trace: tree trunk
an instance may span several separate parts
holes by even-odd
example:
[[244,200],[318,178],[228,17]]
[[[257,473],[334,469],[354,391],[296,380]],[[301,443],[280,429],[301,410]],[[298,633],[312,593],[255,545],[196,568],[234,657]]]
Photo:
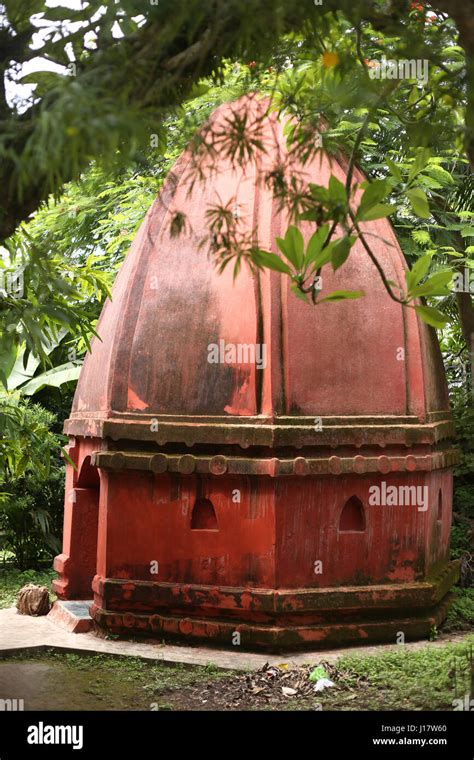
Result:
[[466,292],[456,292],[456,301],[457,303],[462,331],[468,350],[474,348],[473,344],[474,340],[474,307],[470,293]]

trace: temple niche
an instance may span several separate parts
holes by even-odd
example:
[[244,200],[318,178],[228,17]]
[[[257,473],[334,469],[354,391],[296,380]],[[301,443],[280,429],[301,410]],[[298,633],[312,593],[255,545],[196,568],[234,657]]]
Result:
[[[340,270],[324,269],[324,290],[364,290],[364,298],[313,306],[294,297],[288,276],[269,270],[254,274],[244,265],[234,282],[231,265],[220,274],[202,246],[209,225],[206,208],[231,202],[238,211],[240,228],[250,236],[258,230],[259,245],[276,253],[275,238],[284,235],[290,221],[262,175],[288,156],[282,124],[273,112],[259,123],[266,151],[262,158],[236,167],[225,154],[194,183],[191,151],[183,153],[139,230],[103,310],[91,351],[84,363],[66,430],[69,437],[66,492],[64,550],[56,559],[56,591],[61,599],[91,599],[94,623],[112,632],[213,641],[230,646],[237,631],[243,648],[293,649],[366,641],[395,641],[400,630],[408,638],[424,637],[444,619],[458,568],[448,561],[452,500],[453,432],[445,377],[436,335],[415,314],[389,298],[371,260],[358,242]],[[367,223],[377,258],[389,279],[402,285],[406,264],[389,221],[382,219]],[[304,166],[291,166],[301,179],[326,185],[332,173],[345,182],[344,162],[318,155]],[[267,108],[263,99],[246,97],[216,109],[211,124],[221,127],[234,112],[246,109],[256,120]],[[171,228],[174,214],[186,213],[185,231],[177,237]],[[306,221],[300,226],[306,241],[315,229]],[[405,499],[383,499],[394,487]],[[357,169],[353,180],[364,180]]]

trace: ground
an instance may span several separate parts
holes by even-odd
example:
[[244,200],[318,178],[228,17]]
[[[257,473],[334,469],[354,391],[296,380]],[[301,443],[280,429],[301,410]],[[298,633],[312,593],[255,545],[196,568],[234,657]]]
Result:
[[[16,656],[0,662],[0,698],[24,699],[25,710],[199,710],[446,710],[452,710],[454,699],[463,699],[470,686],[470,664],[474,643],[473,637],[466,642],[408,652],[401,646],[399,651],[376,656],[345,655],[335,664],[323,662],[324,675],[335,684],[319,693],[315,691],[316,680],[310,680],[315,666],[266,666],[260,670],[246,673],[218,670],[211,662],[206,668],[145,662],[136,658],[112,658],[108,656],[87,656],[47,652],[32,656]],[[318,669],[316,678],[323,672]]]

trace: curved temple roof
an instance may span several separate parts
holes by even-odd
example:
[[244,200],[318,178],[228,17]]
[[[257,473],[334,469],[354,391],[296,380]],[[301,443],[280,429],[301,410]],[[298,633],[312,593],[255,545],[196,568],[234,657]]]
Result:
[[[221,149],[217,164],[212,168],[204,161],[204,182],[195,181],[192,152],[182,154],[142,224],[116,280],[112,300],[106,302],[97,328],[102,341],[95,340],[83,366],[74,401],[72,418],[163,415],[219,417],[288,416],[415,416],[422,422],[433,412],[448,409],[447,392],[438,345],[433,331],[420,321],[413,309],[404,308],[389,298],[374,266],[360,244],[356,243],[348,260],[335,274],[329,266],[323,270],[325,294],[338,290],[365,290],[365,298],[315,306],[303,303],[290,290],[290,278],[268,270],[254,277],[245,264],[234,282],[232,261],[220,275],[202,243],[209,231],[208,207],[229,204],[238,215],[239,229],[249,236],[257,232],[260,247],[277,252],[275,238],[284,234],[289,222],[263,177],[283,161],[303,180],[326,185],[332,172],[342,181],[346,180],[343,166],[318,155],[302,168],[288,154],[282,125],[274,112],[261,120],[267,106],[264,99],[246,97],[217,109],[211,120],[212,128],[225,137],[231,115],[248,109],[249,123],[266,145],[265,155],[236,168]],[[373,248],[388,278],[402,285],[406,263],[389,222],[383,219],[368,223]],[[173,237],[170,224],[177,211],[186,214],[185,231]],[[307,222],[301,228],[306,240],[314,230]],[[356,170],[354,180],[363,181],[363,176]],[[236,361],[219,361],[226,356]]]

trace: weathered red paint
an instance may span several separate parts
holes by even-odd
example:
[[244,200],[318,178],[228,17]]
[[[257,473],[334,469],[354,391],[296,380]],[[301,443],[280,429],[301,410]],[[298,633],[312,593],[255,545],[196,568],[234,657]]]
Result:
[[[448,561],[452,492],[452,467],[457,457],[448,443],[453,431],[440,352],[433,331],[388,297],[371,261],[357,243],[347,263],[338,272],[324,272],[324,290],[364,289],[366,296],[358,301],[308,306],[290,294],[288,278],[269,271],[254,277],[244,268],[234,284],[230,267],[220,276],[200,245],[206,227],[205,208],[235,198],[245,230],[258,229],[260,246],[275,250],[275,239],[289,223],[258,174],[273,169],[278,156],[290,164],[280,123],[273,114],[261,126],[267,153],[259,167],[232,168],[227,158],[189,195],[191,155],[185,152],[144,221],[116,281],[112,301],[106,303],[97,329],[102,340],[95,342],[85,362],[66,429],[71,437],[69,452],[78,469],[67,466],[64,549],[55,565],[61,577],[54,585],[61,598],[88,598],[93,584],[95,621],[113,631],[209,638],[232,644],[233,632],[240,632],[242,647],[291,647],[369,639],[393,639],[399,630],[408,637],[423,636],[444,618],[457,567]],[[389,279],[402,284],[406,265],[389,222],[370,222],[374,250]],[[253,364],[209,364],[208,346],[221,340],[235,344],[266,343],[267,365],[261,371]],[[429,509],[369,505],[369,488],[381,484],[427,487]],[[300,176],[325,185],[332,173],[344,181],[344,166],[318,157],[312,164],[291,167]],[[231,111],[247,108],[254,116],[262,113],[264,102],[249,97],[218,109],[212,119],[219,126]],[[186,212],[190,232],[176,239],[169,231],[174,211]]]

